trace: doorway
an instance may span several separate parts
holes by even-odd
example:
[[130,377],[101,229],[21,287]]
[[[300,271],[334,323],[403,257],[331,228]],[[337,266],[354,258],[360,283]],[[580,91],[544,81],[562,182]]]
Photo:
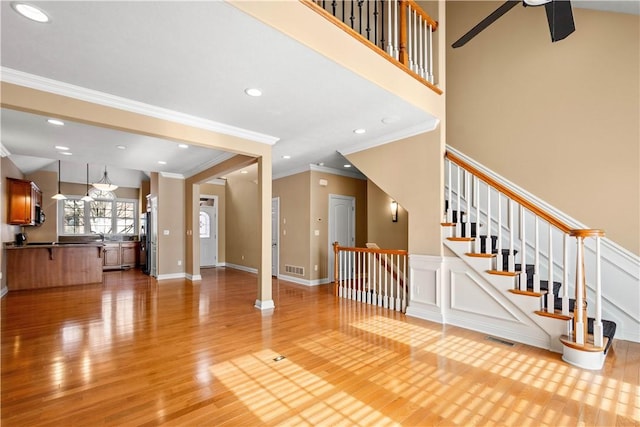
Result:
[[278,277],[279,271],[279,207],[280,201],[279,197],[277,197],[272,199],[272,216],[271,220],[272,236],[272,276]]
[[328,253],[328,266],[329,280],[333,280],[334,272],[334,254],[333,243],[338,242],[340,246],[346,246],[351,247],[355,246],[355,197],[329,194],[329,212],[328,235],[329,244]]
[[218,250],[218,200],[217,196],[213,196],[201,195],[200,200],[199,225],[200,251],[200,267],[203,268],[217,266],[218,262],[217,258]]

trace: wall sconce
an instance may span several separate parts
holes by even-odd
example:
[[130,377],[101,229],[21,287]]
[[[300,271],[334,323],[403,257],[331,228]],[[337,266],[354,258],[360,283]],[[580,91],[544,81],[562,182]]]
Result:
[[398,220],[398,204],[395,200],[391,202],[390,206],[391,208],[392,222],[397,222]]

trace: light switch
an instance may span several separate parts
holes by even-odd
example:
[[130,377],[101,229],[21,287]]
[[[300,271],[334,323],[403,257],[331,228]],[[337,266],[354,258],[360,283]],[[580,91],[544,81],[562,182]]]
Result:
[[314,234],[315,236],[319,236],[320,234],[319,230],[314,230]]
[[170,233],[170,231],[165,229],[164,231],[163,229],[163,234],[165,235],[169,235]]

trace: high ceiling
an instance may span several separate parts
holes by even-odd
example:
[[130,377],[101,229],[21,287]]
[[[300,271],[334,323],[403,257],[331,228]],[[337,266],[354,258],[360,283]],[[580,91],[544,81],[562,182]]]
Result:
[[[345,162],[336,152],[350,147],[377,144],[395,139],[407,132],[414,133],[434,127],[435,118],[400,99],[224,2],[102,2],[36,1],[30,3],[44,10],[52,21],[42,25],[18,15],[8,2],[0,2],[2,80],[97,99],[117,100],[118,105],[161,113],[167,117],[194,122],[267,143],[273,143],[273,177],[309,169],[310,164],[342,169]],[[44,167],[54,170],[58,159],[65,165],[77,163],[81,172],[77,181],[83,182],[86,162],[91,164],[91,175],[99,174],[105,164],[109,165],[109,175],[113,178],[118,168],[177,173],[187,177],[227,158],[229,153],[194,147],[179,149],[175,141],[167,141],[74,123],[59,127],[50,125],[45,118],[14,111],[2,110],[2,144],[16,165],[26,173]],[[244,91],[253,86],[263,91],[262,97],[248,97]],[[72,156],[62,155],[55,145],[68,146]],[[366,128],[366,134],[354,134],[356,128]]]
[[[52,21],[41,25],[17,14],[7,0],[0,3],[1,27],[1,78],[5,81],[111,103],[129,109],[223,131],[273,145],[273,176],[277,177],[309,169],[312,164],[342,170],[346,160],[336,153],[379,144],[433,128],[435,118],[222,1],[35,1],[30,3],[44,10]],[[177,148],[177,141],[168,141],[75,123],[57,127],[47,124],[46,118],[15,111],[2,110],[1,149],[25,174],[40,169],[56,170],[56,160],[63,160],[63,181],[85,182],[85,164],[90,164],[91,179],[97,179],[106,164],[111,178],[121,175],[120,185],[135,185],[140,173],[167,172],[188,177],[227,158],[232,154],[199,147]],[[640,13],[638,1],[573,1],[574,6],[628,13]],[[261,88],[263,97],[248,97],[243,90],[251,87]],[[71,157],[54,148],[56,144],[68,147]],[[367,129],[365,134],[354,134],[356,128]]]

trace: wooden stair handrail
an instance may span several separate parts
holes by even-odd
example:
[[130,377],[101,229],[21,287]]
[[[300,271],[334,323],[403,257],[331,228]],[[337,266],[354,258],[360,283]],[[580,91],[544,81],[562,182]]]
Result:
[[478,178],[527,209],[537,216],[543,219],[563,232],[572,236],[581,235],[585,237],[596,236],[604,237],[604,231],[600,230],[579,229],[575,229],[560,220],[551,214],[540,208],[510,189],[478,169],[468,163],[460,157],[448,150],[444,156],[452,162],[466,170]]

